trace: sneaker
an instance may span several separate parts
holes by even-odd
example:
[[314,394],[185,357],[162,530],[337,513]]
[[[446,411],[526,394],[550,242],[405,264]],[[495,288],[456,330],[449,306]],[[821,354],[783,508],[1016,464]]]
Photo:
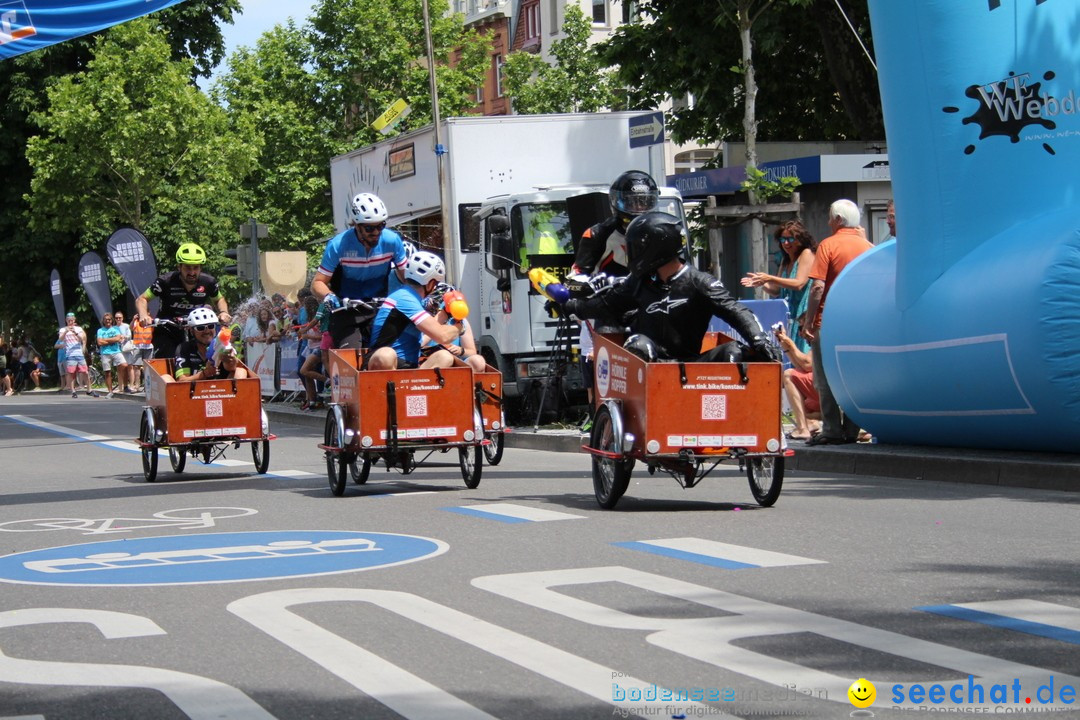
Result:
[[125,394],[134,394],[135,390],[132,388],[125,386],[122,392]]
[[93,390],[88,393],[88,395],[95,398],[99,398],[100,394],[95,390]]
[[114,397],[114,393],[113,391],[109,391],[106,395],[107,400],[108,399],[112,399]]
[[77,398],[78,396],[77,391],[72,391],[71,397],[73,398]]
[[593,419],[590,417],[585,420],[585,422],[581,425],[580,430],[582,433],[586,433],[590,432],[593,426]]

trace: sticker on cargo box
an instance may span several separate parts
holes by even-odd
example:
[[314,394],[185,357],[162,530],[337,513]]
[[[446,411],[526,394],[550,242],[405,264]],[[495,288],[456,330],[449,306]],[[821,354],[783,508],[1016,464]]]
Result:
[[749,447],[758,445],[758,436],[754,435],[732,435],[728,436],[724,436],[722,444],[729,447]]
[[702,404],[701,409],[701,418],[704,420],[726,420],[726,395],[702,395],[701,400]]
[[406,405],[406,416],[411,417],[424,417],[428,416],[427,395],[408,395],[405,397]]

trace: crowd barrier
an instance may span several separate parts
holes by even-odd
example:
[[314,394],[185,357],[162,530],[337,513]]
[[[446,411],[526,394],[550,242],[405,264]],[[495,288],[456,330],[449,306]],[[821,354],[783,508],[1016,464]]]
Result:
[[284,338],[276,342],[270,343],[257,342],[245,344],[245,364],[259,377],[261,384],[261,394],[266,397],[273,397],[280,393],[303,392],[303,386],[298,372],[299,358],[299,341],[294,338]]

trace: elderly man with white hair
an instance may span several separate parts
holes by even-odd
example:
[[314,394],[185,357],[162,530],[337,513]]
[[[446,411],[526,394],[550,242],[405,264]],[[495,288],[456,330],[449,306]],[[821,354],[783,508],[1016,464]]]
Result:
[[834,202],[829,209],[829,226],[833,234],[819,244],[813,266],[809,274],[812,285],[810,290],[807,314],[800,333],[811,345],[814,383],[819,395],[822,418],[822,430],[807,441],[807,445],[843,444],[857,442],[859,427],[842,412],[831,391],[823,368],[820,342],[822,315],[826,296],[835,279],[850,262],[873,246],[866,238],[860,223],[862,213],[852,200],[842,199]]

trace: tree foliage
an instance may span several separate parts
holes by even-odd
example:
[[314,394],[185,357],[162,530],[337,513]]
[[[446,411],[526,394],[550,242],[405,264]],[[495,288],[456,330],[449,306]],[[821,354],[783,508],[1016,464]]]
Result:
[[505,65],[506,81],[506,94],[511,98],[515,111],[522,114],[564,113],[569,112],[596,112],[606,109],[621,109],[622,96],[612,71],[606,69],[595,47],[588,44],[591,33],[591,26],[578,5],[567,5],[562,27],[563,37],[552,43],[551,54],[555,59],[555,64],[549,64],[541,56],[521,50],[510,54]]
[[[71,291],[77,287],[76,262],[81,253],[78,233],[71,231],[46,231],[31,228],[28,200],[32,171],[26,156],[29,138],[41,132],[32,119],[32,114],[46,111],[47,88],[63,76],[84,70],[92,58],[94,44],[107,30],[0,62],[0,174],[4,179],[0,209],[0,229],[8,255],[17,260],[0,264],[0,315],[5,325],[17,323],[32,330],[38,338],[52,334],[55,319],[48,291],[48,277],[53,267],[59,268],[69,308],[85,310],[88,306],[80,294]],[[190,75],[206,75],[224,54],[220,22],[231,22],[232,14],[240,8],[240,0],[189,0],[150,16],[164,31],[173,60],[190,59]]]
[[[877,140],[885,137],[875,72],[833,0],[777,0],[753,23],[754,61],[758,91],[756,103],[763,110],[756,116],[758,140]],[[676,143],[696,140],[706,143],[742,138],[745,90],[736,12],[740,0],[646,0],[638,5],[644,21],[621,26],[601,48],[605,61],[618,68],[618,77],[627,90],[632,107],[656,107],[668,98],[694,97],[693,105],[672,110],[668,126]],[[867,0],[839,0],[867,47],[871,45]]]
[[311,64],[312,52],[309,35],[290,23],[278,26],[260,36],[255,48],[241,48],[230,57],[228,70],[221,75],[212,93],[226,109],[234,131],[242,133],[251,128],[260,139],[256,169],[244,180],[243,187],[253,216],[269,227],[269,237],[264,247],[274,249],[301,247],[307,241],[329,235],[333,229],[331,209],[325,195],[329,188],[329,160],[341,145],[335,141],[335,122],[340,113],[327,113],[321,100],[321,91]]
[[[336,119],[334,136],[343,149],[353,149],[383,139],[370,124],[400,97],[410,104],[413,112],[395,127],[399,133],[431,123],[431,102],[421,0],[322,0],[315,8],[309,24],[313,65],[320,92],[320,102],[326,115]],[[465,29],[460,15],[448,14],[448,0],[431,0],[429,10],[441,116],[466,115],[475,103],[475,88],[482,83],[489,60],[490,40],[471,29]]]

